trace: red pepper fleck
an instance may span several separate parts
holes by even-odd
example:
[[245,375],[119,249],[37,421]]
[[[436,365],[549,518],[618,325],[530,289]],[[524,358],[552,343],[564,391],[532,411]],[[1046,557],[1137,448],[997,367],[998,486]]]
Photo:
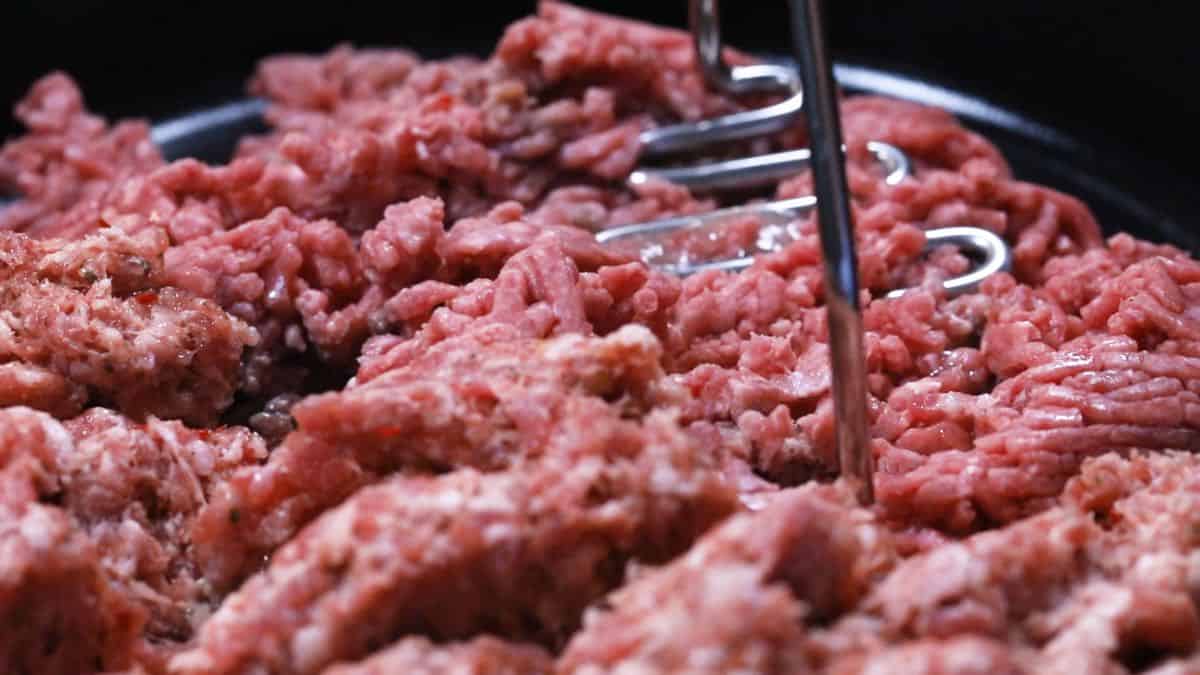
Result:
[[404,429],[397,427],[382,427],[376,430],[377,435],[385,438],[389,438],[397,436],[405,432]]
[[134,299],[141,304],[148,305],[155,303],[158,299],[158,294],[153,291],[145,291],[134,295]]

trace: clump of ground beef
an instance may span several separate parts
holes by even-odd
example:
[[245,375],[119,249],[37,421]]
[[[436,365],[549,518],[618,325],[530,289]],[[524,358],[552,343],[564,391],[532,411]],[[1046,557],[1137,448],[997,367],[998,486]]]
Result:
[[[1189,673],[1200,665],[1200,523],[1200,263],[1176,248],[1103,233],[1084,203],[1014,176],[997,148],[941,111],[871,96],[841,101],[863,294],[877,504],[862,509],[836,481],[828,330],[815,214],[797,217],[783,246],[740,273],[706,271],[682,279],[640,262],[634,250],[596,243],[595,233],[612,226],[709,210],[728,202],[662,182],[628,188],[642,129],[763,106],[767,99],[716,94],[703,84],[688,34],[546,2],[504,32],[491,57],[425,61],[409,51],[337,48],[322,56],[282,55],[261,62],[249,90],[268,99],[269,134],[245,138],[226,165],[162,159],[142,122],[105,123],[65,74],[47,75],[15,109],[29,132],[0,148],[0,189],[18,198],[0,210],[0,672],[61,674],[650,673]],[[988,228],[1010,243],[1016,265],[972,293],[948,298],[940,283],[970,263],[954,249],[925,252],[926,229],[954,224]],[[895,186],[883,183],[867,142],[890,142],[912,157],[916,171]],[[675,242],[689,255],[713,255],[751,240],[760,224],[749,218],[708,240]],[[741,154],[804,146],[800,128],[730,149]],[[781,199],[809,193],[812,177],[801,173],[774,186]]]
[[259,336],[242,321],[222,310],[218,305],[161,281],[164,237],[105,231],[76,240],[30,240],[19,234],[0,233],[4,250],[0,281],[0,359],[13,386],[0,395],[5,403],[36,406],[69,417],[89,404],[109,406],[137,419],[149,414],[180,419],[196,425],[213,424],[233,400],[245,348],[256,343]]

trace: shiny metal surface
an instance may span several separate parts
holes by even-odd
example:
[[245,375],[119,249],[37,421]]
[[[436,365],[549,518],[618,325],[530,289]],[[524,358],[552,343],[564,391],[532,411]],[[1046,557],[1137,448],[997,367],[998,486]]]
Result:
[[[669,218],[607,229],[596,234],[599,243],[630,242],[637,245],[641,259],[649,265],[679,276],[686,276],[710,269],[736,271],[750,267],[757,256],[778,251],[796,239],[798,218],[816,207],[817,197],[811,196],[726,208],[700,214]],[[976,291],[983,280],[999,271],[1011,271],[1011,251],[1003,240],[989,231],[969,225],[926,230],[926,251],[945,245],[953,245],[982,259],[978,266],[961,275],[949,278],[942,284],[950,296]],[[687,230],[699,233],[706,231],[716,234],[734,220],[749,216],[757,217],[762,225],[753,249],[742,251],[736,256],[714,260],[693,261],[672,251],[664,241],[671,233]],[[912,289],[895,289],[884,297],[895,298]]]
[[[796,238],[795,226],[799,216],[815,207],[817,198],[811,196],[721,209],[700,214],[670,218],[608,229],[597,233],[596,240],[605,244],[629,239],[639,245],[639,252],[643,262],[680,276],[687,276],[704,270],[715,269],[730,271],[743,269],[753,264],[755,256],[779,250]],[[718,260],[694,262],[672,251],[664,240],[669,234],[683,230],[716,232],[729,224],[731,220],[748,216],[758,217],[761,221],[760,235],[753,250],[742,251],[740,255]]]
[[715,88],[732,94],[763,93],[789,94],[783,101],[761,108],[696,122],[660,127],[644,131],[639,138],[643,157],[648,157],[695,149],[707,145],[771,134],[784,130],[797,121],[803,106],[803,96],[794,70],[786,66],[767,64],[730,67],[722,55],[717,0],[689,0],[690,20],[701,67],[707,81]]
[[[984,280],[997,273],[1011,271],[1012,261],[1011,251],[1004,240],[990,231],[973,227],[948,227],[925,231],[926,241],[925,250],[930,251],[941,246],[952,245],[968,253],[973,253],[983,260],[978,266],[964,274],[949,279],[943,284],[948,294],[953,295],[976,291]],[[895,298],[904,294],[909,289],[897,289],[887,294],[887,298]]]
[[867,418],[868,389],[853,221],[850,208],[836,87],[831,60],[826,46],[819,0],[790,0],[793,50],[808,99],[806,112],[812,149],[812,168],[817,199],[818,224],[825,268],[825,295],[833,376],[832,380],[840,477],[854,490],[861,504],[873,502],[874,463]]
[[[771,153],[693,166],[634,170],[627,179],[628,185],[635,186],[657,179],[664,180],[687,187],[694,192],[753,187],[774,182],[801,172],[810,167],[812,152],[807,148]],[[882,165],[885,173],[884,180],[888,185],[895,185],[911,173],[910,159],[899,148],[882,142],[870,141],[868,147]]]

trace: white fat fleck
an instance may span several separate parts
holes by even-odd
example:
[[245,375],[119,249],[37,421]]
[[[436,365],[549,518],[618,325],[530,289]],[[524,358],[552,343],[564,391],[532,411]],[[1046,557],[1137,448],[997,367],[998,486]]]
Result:
[[286,278],[282,275],[277,275],[274,279],[272,284],[266,295],[266,300],[268,304],[274,306],[284,301],[288,295],[288,291],[286,283]]
[[43,427],[45,431],[47,444],[51,447],[56,457],[62,458],[74,451],[74,442],[69,432],[59,423],[55,420],[50,420],[47,415],[46,423]]
[[20,530],[22,538],[27,541],[33,549],[46,552],[53,544],[54,534],[57,529],[48,512],[41,509],[32,511],[20,521]]
[[974,458],[972,458],[968,463],[966,467],[962,470],[961,475],[968,478],[981,478],[986,472],[986,471],[981,462]]
[[751,511],[760,511],[768,505],[769,500],[766,494],[759,493],[740,494],[739,499],[744,506]]
[[657,340],[652,332],[645,326],[638,324],[628,324],[623,326],[606,338],[607,342],[622,342],[634,344],[652,344],[657,343]]
[[432,499],[434,506],[444,511],[450,512],[459,510],[466,502],[464,496],[457,491],[451,490],[446,490],[434,494]]
[[574,334],[570,334],[548,341],[545,345],[544,350],[544,354],[548,359],[555,360],[568,358],[578,351],[581,345],[586,340],[582,336]]
[[307,626],[297,631],[292,638],[290,645],[291,660],[297,671],[302,672],[313,672],[331,660],[330,649],[330,634],[319,626]]
[[[138,564],[137,553],[131,549],[124,555],[117,557],[113,557],[114,550],[106,555],[106,564],[116,569],[120,575],[132,578],[136,572]],[[125,518],[119,525],[122,537],[128,541],[136,541],[148,536],[137,522],[129,518]]]
[[212,672],[215,667],[215,661],[211,656],[204,652],[194,648],[193,650],[177,655],[170,660],[169,667],[172,672]]
[[[42,374],[41,371],[25,367],[17,367],[16,374],[18,383],[24,386],[31,386],[39,379]],[[18,365],[16,364],[4,364],[6,367],[10,365]]]
[[345,558],[352,556],[353,544],[355,539],[353,531],[357,513],[355,509],[341,509],[334,512],[332,517],[327,517],[324,523],[323,533],[325,535],[320,551],[320,559],[322,563],[330,565],[337,565],[342,563]]
[[1086,611],[1079,612],[1076,620],[1064,631],[1057,636],[1044,650],[1047,655],[1068,653],[1084,648],[1088,651],[1111,651],[1117,647],[1116,626],[1122,616],[1126,615],[1133,603],[1133,595],[1130,589],[1105,583],[1093,586],[1085,589],[1085,601],[1089,600]]
[[961,544],[950,544],[939,547],[929,554],[931,559],[938,560],[937,565],[930,565],[945,571],[936,584],[942,588],[952,587],[959,588],[965,588],[984,581],[978,577],[986,573],[982,566],[976,564],[972,552],[965,546]]
[[1187,563],[1180,553],[1173,551],[1163,551],[1158,553],[1144,554],[1138,558],[1132,571],[1134,578],[1160,586],[1174,586],[1174,581],[1183,579],[1187,571]]
[[193,499],[199,504],[206,504],[207,500],[204,493],[202,484],[193,467],[187,458],[180,456],[181,444],[173,426],[166,424],[154,424],[154,431],[163,441],[161,448],[173,461],[179,468],[183,477],[188,483],[191,490]]
[[873,550],[879,539],[879,534],[876,528],[865,526],[860,526],[856,528],[857,537],[860,543],[861,550]]
[[951,672],[987,672],[990,667],[994,665],[992,657],[988,653],[972,650],[957,649],[949,651],[943,658],[947,660],[946,671]]
[[173,447],[179,444],[178,436],[173,428],[168,424],[153,424],[154,432],[163,439],[165,445]]
[[[611,675],[656,675],[659,671],[646,664],[638,662],[634,663],[621,663],[616,670],[612,671]],[[582,675],[601,675],[607,672],[598,667],[592,666],[583,672]]]
[[113,453],[103,453],[100,458],[100,472],[105,474],[114,472],[117,468],[118,457]]
[[[195,472],[202,476],[208,476],[212,474],[215,468],[216,462],[216,458],[211,446],[197,439],[190,442],[184,446],[190,455]],[[228,448],[226,452],[236,449],[234,448]]]
[[725,650],[717,646],[709,646],[705,647],[695,648],[689,652],[688,659],[689,665],[703,672],[713,672],[715,668],[719,667],[725,658]]
[[135,344],[135,348],[140,354],[135,360],[139,369],[145,372],[152,372],[156,370],[158,362],[156,357],[151,350],[154,344],[145,344],[152,341],[144,340],[138,339]]
[[508,540],[517,538],[519,531],[513,524],[505,522],[488,524],[483,530],[482,535],[485,542],[489,545],[493,545]]
[[666,493],[678,491],[679,487],[684,486],[684,481],[678,472],[670,464],[660,463],[652,469],[651,478],[651,488],[654,492],[661,493]]
[[23,330],[25,326],[25,322],[21,318],[16,316],[10,311],[0,312],[0,337],[4,338],[5,343],[15,339],[16,332]]
[[624,506],[618,501],[610,501],[595,511],[596,517],[601,520],[615,520],[620,519],[624,511]]

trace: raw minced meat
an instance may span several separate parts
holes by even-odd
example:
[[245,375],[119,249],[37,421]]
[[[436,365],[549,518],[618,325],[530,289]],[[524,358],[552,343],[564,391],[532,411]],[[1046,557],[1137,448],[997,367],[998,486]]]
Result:
[[3,409],[0,427],[0,622],[4,635],[0,642],[0,660],[8,673],[54,672],[63,673],[113,670],[130,666],[146,613],[104,573],[97,544],[61,509],[39,502],[40,495],[55,488],[57,456],[70,452],[71,439],[62,426],[47,415],[24,407]]
[[[643,129],[763,106],[769,97],[731,97],[706,88],[687,34],[544,1],[536,14],[507,28],[491,57],[424,61],[407,50],[353,50],[266,58],[249,87],[269,100],[267,135],[244,138],[228,164],[162,160],[143,122],[105,123],[62,73],[41,79],[15,110],[30,132],[0,148],[0,189],[19,196],[0,213],[0,671],[49,673],[575,673],[778,672],[869,673],[1194,672],[1200,655],[1196,578],[1200,432],[1200,263],[1181,251],[1118,234],[1105,240],[1088,207],[1069,195],[1016,179],[995,146],[942,111],[868,95],[841,101],[861,275],[877,505],[858,509],[841,487],[822,484],[836,465],[828,333],[816,214],[799,214],[779,247],[740,273],[706,271],[682,279],[641,263],[633,246],[599,244],[593,234],[616,225],[712,210],[729,199],[660,182],[626,187]],[[1015,268],[956,298],[940,286],[970,264],[955,248],[926,251],[925,229],[968,224],[1000,234],[1013,249]],[[710,257],[752,244],[762,224],[747,218],[668,241],[666,256]],[[894,186],[883,182],[868,141],[892,143],[912,158],[914,173]],[[805,145],[801,126],[728,149],[733,156]],[[812,176],[802,172],[774,186],[780,199],[810,193]]]
[[905,559],[898,558],[894,534],[837,490],[798,488],[777,495],[760,513],[734,516],[669,566],[646,573],[615,593],[587,619],[558,662],[565,673],[803,673],[943,673],[1124,672],[1162,661],[1183,669],[1200,639],[1200,613],[1195,602],[1195,511],[1200,495],[1200,465],[1194,456],[1178,454],[1140,455],[1126,460],[1111,454],[1087,461],[1080,475],[1071,480],[1058,506],[1005,528],[979,533]]
[[367,659],[358,663],[338,665],[325,670],[325,675],[391,675],[397,673],[416,675],[548,675],[553,672],[553,660],[548,653],[534,646],[514,644],[489,637],[477,638],[468,642],[439,646],[422,637],[407,638]]
[[815,491],[802,488],[775,496],[760,514],[735,516],[703,538],[686,554],[663,569],[648,572],[608,598],[611,609],[595,611],[565,650],[558,664],[563,673],[802,673],[810,671],[803,654],[804,621],[820,621],[847,611],[895,562],[895,553],[887,536],[865,511],[849,509],[827,488]]
[[269,565],[234,592],[203,627],[196,647],[172,660],[172,668],[179,673],[262,672],[315,673],[333,661],[363,657],[396,635],[421,631],[444,640],[485,632],[557,646],[573,631],[585,606],[619,583],[626,561],[633,558],[656,564],[678,553],[698,534],[733,510],[736,498],[709,457],[693,452],[686,435],[659,412],[639,422],[619,418],[600,399],[566,403],[563,422],[553,426],[544,456],[512,470],[482,474],[468,468],[435,477],[396,477],[358,491],[341,505],[325,512],[272,555]]
[[[0,410],[0,475],[3,482],[3,547],[10,552],[0,575],[0,615],[13,652],[4,655],[13,672],[81,672],[99,661],[109,668],[129,664],[134,652],[147,663],[161,659],[161,645],[187,639],[217,601],[190,555],[189,528],[213,487],[237,467],[262,461],[267,456],[264,442],[246,429],[190,429],[177,422],[150,418],[145,424],[97,407],[63,423],[30,408],[11,407]],[[40,618],[32,623],[18,620],[24,611]]]
[[[109,405],[137,418],[149,414],[183,419],[194,424],[212,424],[234,398],[244,349],[259,339],[250,327],[211,302],[170,286],[163,286],[158,278],[165,239],[104,232],[73,242],[24,240],[21,234],[0,233],[5,243],[0,278],[0,362],[24,365],[22,378],[7,370],[17,388],[4,393],[16,403],[41,404],[48,409],[68,414],[75,413],[86,402]],[[46,387],[60,388],[67,396],[52,402],[36,390]]]
[[[631,326],[604,338],[583,338],[574,334],[545,342],[520,335],[508,325],[496,322],[465,332],[427,350],[406,353],[411,361],[395,363],[390,371],[339,392],[310,397],[291,409],[299,428],[274,451],[266,464],[240,470],[218,488],[198,519],[192,542],[212,581],[223,585],[238,581],[261,564],[264,555],[294,535],[306,522],[363,486],[398,470],[439,471],[463,467],[495,472],[541,458],[564,440],[559,436],[577,429],[589,415],[597,426],[619,418],[641,418],[654,404],[683,394],[657,369],[657,343],[647,330]],[[402,356],[386,353],[379,357],[398,361]]]

